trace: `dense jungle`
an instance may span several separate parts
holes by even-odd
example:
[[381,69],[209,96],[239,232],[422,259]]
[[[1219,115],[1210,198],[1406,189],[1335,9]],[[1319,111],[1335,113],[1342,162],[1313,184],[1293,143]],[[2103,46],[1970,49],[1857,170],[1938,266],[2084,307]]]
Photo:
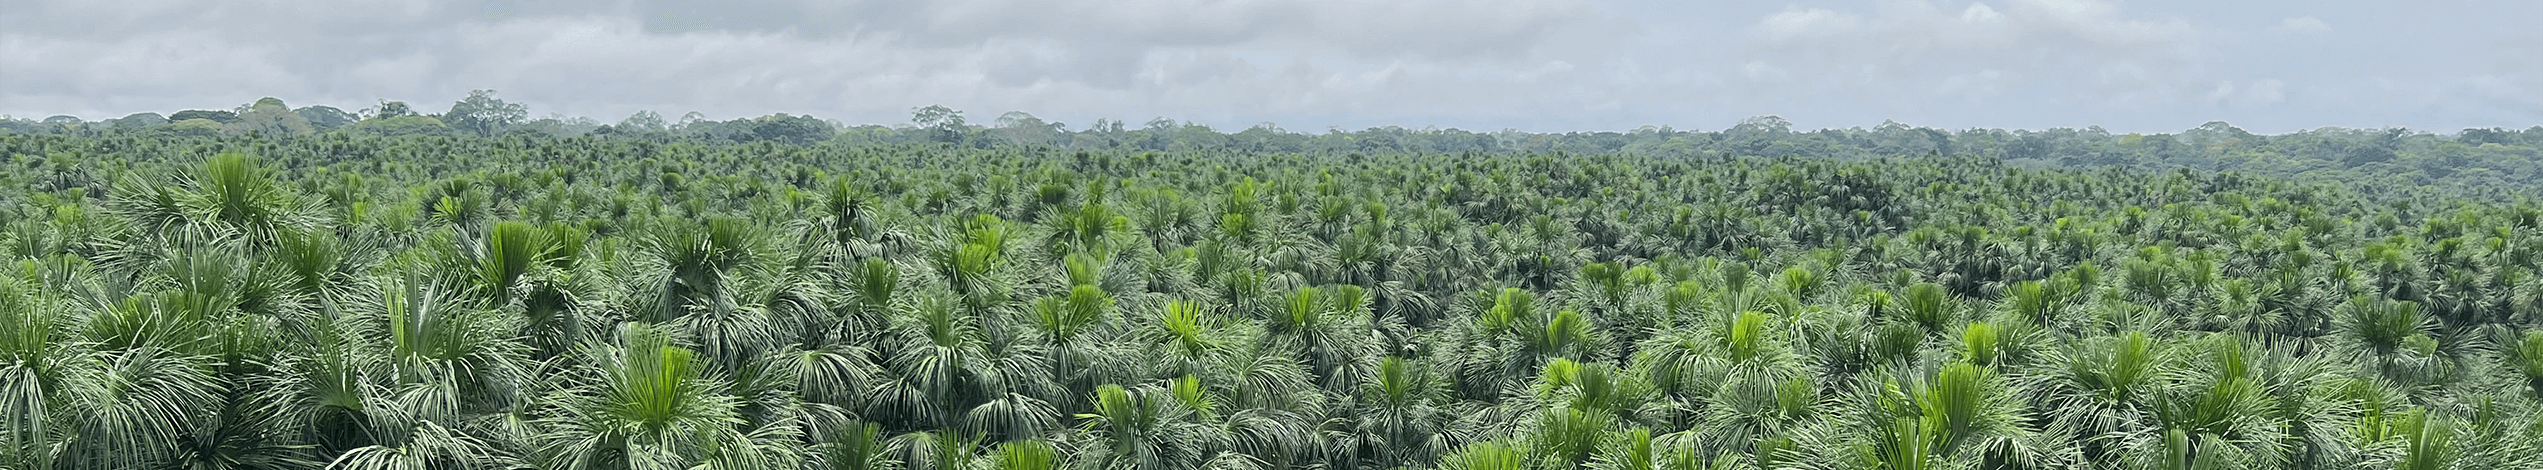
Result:
[[1307,135],[1267,125],[1231,134],[1169,120],[1073,130],[1014,112],[982,127],[945,108],[920,109],[910,125],[853,127],[797,115],[669,124],[648,113],[617,123],[533,119],[486,93],[436,116],[389,105],[357,114],[261,102],[230,111],[0,122],[0,240],[0,467],[20,469],[899,469],[903,470],[1600,469],[2543,469],[2543,203],[2543,130],[2319,130],[2267,137],[2217,122],[2178,134],[1882,128],[1797,131],[1771,117],[1722,131],[1537,134],[1389,128]]

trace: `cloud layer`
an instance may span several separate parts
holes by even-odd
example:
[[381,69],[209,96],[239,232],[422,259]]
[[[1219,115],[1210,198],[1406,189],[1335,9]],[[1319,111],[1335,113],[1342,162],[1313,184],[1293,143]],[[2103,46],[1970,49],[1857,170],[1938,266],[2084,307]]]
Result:
[[638,110],[727,118],[786,112],[864,123],[901,123],[913,107],[940,103],[986,118],[1014,109],[1081,126],[1099,118],[1138,122],[1161,116],[1232,128],[1273,121],[1291,129],[1388,125],[1538,130],[1627,129],[1648,124],[1720,129],[1751,115],[1781,114],[1802,127],[1870,126],[1886,120],[1941,127],[2105,126],[2116,130],[2169,131],[2221,119],[2265,132],[2328,126],[2452,128],[2543,124],[2543,32],[2518,19],[2543,17],[2536,2],[2444,0],[2401,7],[2367,2],[2121,3],[2090,0],[1826,1],[1773,5],[1573,0],[945,0],[929,2],[762,0],[707,2],[568,0],[554,2],[377,0],[208,2],[0,0],[0,95],[0,113],[31,118],[65,113],[96,120],[145,111],[230,107],[265,96],[352,109],[390,98],[435,111],[472,89],[494,89],[537,112],[615,119]]

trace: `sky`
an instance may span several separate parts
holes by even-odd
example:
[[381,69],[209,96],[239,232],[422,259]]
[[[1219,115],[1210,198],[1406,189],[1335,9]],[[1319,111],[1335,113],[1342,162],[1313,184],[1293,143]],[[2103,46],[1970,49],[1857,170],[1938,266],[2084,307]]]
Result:
[[395,99],[435,112],[477,88],[528,106],[533,116],[589,116],[608,123],[645,109],[675,120],[689,111],[720,120],[780,113],[806,114],[851,124],[905,124],[916,106],[944,105],[983,125],[1012,110],[1082,128],[1101,118],[1140,124],[1161,117],[1237,130],[1268,122],[1294,132],[1391,126],[1544,132],[1628,130],[1647,125],[1718,131],[1751,116],[1780,115],[1799,129],[1873,127],[1888,121],[1946,129],[2102,126],[2115,132],[2175,132],[2220,119],[2254,132],[2281,133],[2325,127],[2407,127],[2438,132],[2543,123],[2543,0],[2324,1],[1812,0],[1785,2],[1528,0],[936,0],[929,1],[377,0],[0,0],[0,113],[27,120],[65,114],[92,120],[186,109],[230,109],[270,95],[296,106],[331,105],[350,111]]

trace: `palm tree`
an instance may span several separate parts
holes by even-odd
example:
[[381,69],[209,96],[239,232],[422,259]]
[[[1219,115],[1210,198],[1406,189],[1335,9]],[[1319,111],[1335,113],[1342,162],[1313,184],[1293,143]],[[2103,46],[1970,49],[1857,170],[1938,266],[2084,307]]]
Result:
[[[1784,439],[1815,421],[1820,414],[1817,408],[1825,402],[1814,383],[1806,377],[1792,377],[1777,381],[1765,375],[1745,375],[1721,386],[1704,407],[1704,426],[1689,431],[1703,447],[1690,447],[1690,452],[1700,449],[1711,449],[1716,453],[1738,452]],[[1777,458],[1761,449],[1750,458],[1761,461]]]
[[[1655,438],[1648,428],[1633,428],[1620,437],[1615,445],[1595,459],[1589,468],[1601,470],[1730,470],[1740,463],[1737,459],[1724,456],[1708,458],[1691,446],[1669,443],[1665,437]],[[1752,468],[1771,468],[1771,464],[1761,461]],[[1764,455],[1772,452],[1759,452]]]
[[517,461],[502,454],[486,444],[465,434],[428,422],[420,423],[404,443],[396,446],[378,445],[362,447],[342,453],[333,462],[326,464],[329,469],[362,470],[419,470],[441,468],[494,468],[520,465]]
[[1236,356],[1231,343],[1241,339],[1219,325],[1220,320],[1203,312],[1199,304],[1187,301],[1168,302],[1162,314],[1158,328],[1149,332],[1150,353],[1155,362],[1160,375],[1176,376],[1214,373],[1221,364],[1231,363]]
[[541,227],[522,222],[509,221],[496,223],[485,237],[482,250],[477,256],[475,287],[491,308],[518,308],[526,320],[521,333],[528,338],[541,357],[550,357],[564,353],[582,339],[586,321],[575,311],[576,295],[580,289],[576,268],[588,236],[579,229],[559,223]]
[[1536,297],[1526,291],[1513,288],[1502,290],[1477,320],[1475,327],[1479,346],[1490,349],[1467,356],[1459,367],[1470,396],[1522,385],[1531,375],[1548,362],[1560,358],[1587,360],[1597,340],[1590,321],[1573,310],[1561,310],[1549,313],[1536,306]]
[[518,321],[468,304],[410,277],[381,287],[375,295],[376,302],[359,305],[343,326],[345,337],[354,341],[353,366],[368,384],[383,391],[375,399],[395,402],[396,423],[428,421],[454,426],[467,416],[508,408],[529,378],[521,343],[513,341]]
[[659,310],[638,312],[638,319],[655,322],[669,322],[695,312],[723,313],[733,309],[733,300],[726,286],[735,272],[765,254],[767,245],[760,228],[738,218],[711,217],[700,223],[665,221],[654,228],[646,241],[661,274]]
[[826,225],[838,246],[849,256],[859,258],[874,258],[894,255],[906,248],[908,235],[887,224],[879,212],[882,208],[870,190],[852,183],[846,176],[832,180],[822,201]]
[[1906,320],[1922,328],[1930,334],[1941,334],[1948,325],[1956,324],[1957,309],[1945,287],[1932,283],[1920,283],[1909,287],[1901,297],[1903,310]]
[[674,344],[672,333],[655,326],[633,323],[622,326],[611,343],[589,343],[581,349],[583,364],[568,373],[566,384],[548,397],[538,424],[543,431],[536,460],[551,468],[687,468],[704,464],[719,468],[788,468],[800,461],[798,423],[785,422],[765,423],[751,429],[739,411],[743,400],[727,393],[723,376],[689,349]]
[[2407,413],[2398,420],[2395,426],[2402,445],[2400,454],[2393,465],[2396,470],[2436,470],[2456,468],[2457,461],[2462,457],[2462,451],[2459,447],[2457,425],[2454,420],[2441,416],[2433,416],[2428,411],[2420,410]]
[[[1081,284],[1072,286],[1065,296],[1044,297],[1033,304],[1033,322],[1041,350],[1046,353],[1044,361],[1055,375],[1051,380],[1068,396],[1090,394],[1098,384],[1134,381],[1145,374],[1136,360],[1136,351],[1115,340],[1120,333],[1116,329],[1119,324],[1114,313],[1116,300],[1101,287]],[[1071,413],[1086,411],[1076,400],[1067,400],[1058,406]]]
[[64,313],[22,285],[16,277],[0,279],[0,362],[0,390],[7,394],[0,397],[0,420],[6,421],[5,432],[0,432],[8,465],[25,468],[54,468],[53,446],[76,437],[57,427],[68,422],[69,416],[55,416],[55,411],[71,411],[66,381],[71,374],[93,372],[88,352],[71,344],[73,331]]
[[60,422],[34,429],[49,431],[56,428],[68,436],[40,438],[59,449],[50,457],[34,457],[58,465],[69,464],[90,468],[125,469],[157,468],[179,457],[177,444],[206,419],[199,405],[219,402],[220,387],[207,357],[183,355],[165,348],[147,347],[139,349],[99,353],[58,378],[58,391],[42,392],[54,396],[44,417]]
[[1442,459],[1439,468],[1443,470],[1520,470],[1528,468],[1528,456],[1524,449],[1501,442],[1480,442],[1463,447],[1457,452]]
[[758,382],[769,384],[781,398],[799,400],[806,404],[833,407],[843,410],[863,410],[872,403],[876,385],[885,379],[872,359],[873,352],[858,344],[830,344],[808,349],[786,349],[766,355],[744,370],[761,378]]
[[[2163,395],[2154,408],[2156,427],[2164,432],[2163,466],[2175,468],[2193,467],[2216,468],[2280,468],[2287,453],[2277,447],[2285,443],[2284,422],[2276,419],[2273,399],[2252,374],[2251,364],[2241,343],[2224,336],[2201,345],[2206,346],[2198,366],[2177,379],[2172,391]],[[2152,446],[2131,446],[2140,449]]]
[[891,459],[887,447],[888,443],[881,437],[879,424],[850,421],[836,426],[818,440],[809,450],[817,458],[808,463],[814,468],[829,470],[868,470],[892,468],[900,463]]
[[1008,223],[992,215],[983,214],[963,220],[940,235],[940,246],[928,255],[928,260],[936,275],[946,283],[968,314],[982,317],[992,322],[986,325],[995,328],[995,313],[1004,313],[1000,308],[1015,295],[1015,288],[1022,283],[1012,279],[1009,240],[1014,236]]
[[1582,468],[1615,437],[1617,423],[1610,414],[1565,407],[1557,407],[1540,411],[1532,419],[1534,425],[1524,436],[1530,446],[1528,453],[1536,468]]
[[207,160],[201,172],[182,183],[197,190],[197,194],[183,202],[189,213],[188,218],[237,233],[256,245],[269,244],[281,231],[313,229],[318,222],[315,214],[320,213],[288,189],[274,183],[266,168],[258,161],[243,154],[224,153]]
[[968,417],[976,431],[1015,429],[1014,423],[1048,422],[1054,413],[1040,397],[1053,396],[1056,385],[1051,382],[1052,375],[1040,352],[988,336],[974,317],[960,312],[954,299],[928,298],[895,320],[893,337],[900,343],[884,351],[888,358],[883,365],[892,378],[882,383],[867,410],[892,422],[915,429],[950,428]]
[[2420,312],[2417,304],[2407,301],[2398,301],[2372,296],[2361,295],[2352,298],[2343,308],[2342,326],[2347,338],[2373,358],[2388,361],[2416,337],[2425,337],[2435,328],[2434,324]]
[[1062,464],[1059,451],[1051,443],[1040,441],[1015,441],[999,445],[989,452],[986,466],[987,470],[1058,470]]
[[971,470],[978,459],[979,441],[955,431],[918,431],[895,436],[886,444],[886,451],[898,457],[891,459],[902,464],[903,468],[926,470]]
[[1225,436],[1215,432],[1199,420],[1194,409],[1176,398],[1171,391],[1150,386],[1130,388],[1109,384],[1098,388],[1094,396],[1093,412],[1078,417],[1085,422],[1082,429],[1094,441],[1081,454],[1091,468],[1114,470],[1155,470],[1197,468],[1216,458],[1215,450],[1224,447]]
[[899,308],[902,274],[898,265],[886,258],[865,258],[848,266],[846,275],[840,277],[847,285],[840,289],[846,305],[840,313],[845,340],[866,339],[889,325],[886,319]]
[[1360,323],[1365,317],[1345,313],[1358,311],[1365,298],[1364,291],[1357,286],[1337,286],[1331,295],[1316,287],[1302,287],[1290,296],[1282,313],[1269,317],[1265,327],[1275,348],[1290,351],[1307,361],[1319,384],[1330,390],[1348,390],[1360,374],[1361,363],[1372,351],[1366,333],[1367,327]]
[[377,242],[358,239],[348,240],[326,232],[292,230],[279,233],[275,246],[266,253],[267,261],[280,267],[288,281],[288,289],[322,308],[348,301],[368,271],[377,261]]
[[1998,466],[2007,465],[2031,466],[2046,462],[2055,457],[2034,441],[2032,431],[2023,426],[2022,407],[1995,372],[1970,363],[1955,363],[1945,366],[1917,388],[1916,394],[1911,397],[1917,408],[1921,428],[1933,443],[1936,455],[1970,461],[1979,461]]
[[2047,433],[2076,443],[2084,461],[2111,462],[2128,449],[2125,437],[2141,434],[2143,423],[2151,420],[2156,401],[2164,391],[2163,377],[2171,372],[2170,352],[2144,333],[2130,331],[2119,335],[2084,339],[2063,352],[2064,368],[2055,373],[2038,375],[2024,389],[2035,394],[2032,400],[2040,410],[2054,410]]
[[2511,344],[2503,345],[2502,350],[2509,369],[2525,381],[2533,395],[2543,400],[2543,331],[2529,331],[2520,339]]
[[[1354,412],[1347,420],[1351,425],[1347,439],[1341,440],[1338,454],[1344,456],[1367,456],[1368,462],[1379,468],[1396,468],[1429,462],[1446,451],[1448,442],[1443,435],[1453,420],[1449,410],[1439,405],[1444,400],[1439,383],[1433,380],[1428,369],[1399,357],[1386,357],[1367,375]],[[1340,465],[1362,465],[1357,461],[1342,461]]]

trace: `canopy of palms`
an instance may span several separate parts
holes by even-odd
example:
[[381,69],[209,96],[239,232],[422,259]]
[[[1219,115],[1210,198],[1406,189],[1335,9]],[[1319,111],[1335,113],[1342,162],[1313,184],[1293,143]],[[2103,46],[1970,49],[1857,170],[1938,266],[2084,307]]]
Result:
[[0,137],[0,154],[39,169],[57,160],[93,163],[97,171],[0,173],[0,469],[1406,469],[2472,469],[2543,468],[2543,203],[2519,195],[2444,193],[2222,173],[2037,169],[1963,156],[1855,160],[1737,154],[1446,152],[1378,148],[1293,151],[972,146],[839,140],[805,145],[682,137],[199,136],[118,132]]

